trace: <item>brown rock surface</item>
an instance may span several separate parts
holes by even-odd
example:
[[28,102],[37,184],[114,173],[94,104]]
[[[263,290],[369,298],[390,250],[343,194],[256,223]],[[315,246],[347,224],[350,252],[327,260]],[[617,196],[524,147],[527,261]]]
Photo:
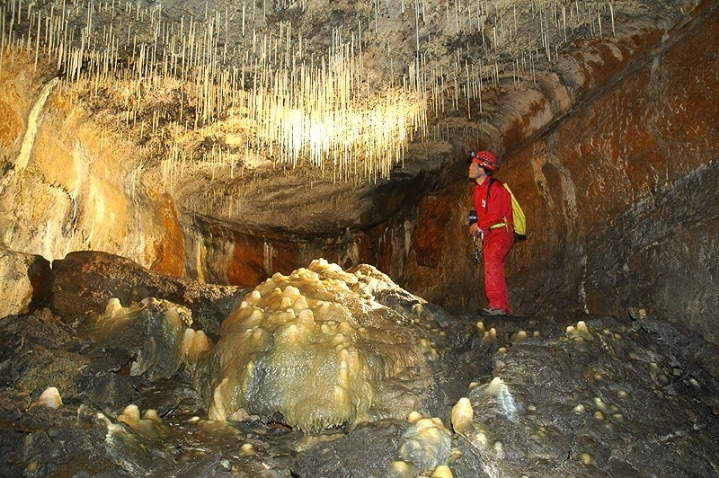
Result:
[[109,300],[116,297],[122,306],[128,306],[149,297],[166,300],[187,307],[192,313],[194,323],[210,335],[216,334],[220,324],[247,291],[235,286],[202,285],[192,281],[155,274],[129,259],[102,252],[79,251],[68,254],[65,259],[53,261],[52,282],[52,299],[49,305],[56,313],[70,320],[98,315],[106,310]]

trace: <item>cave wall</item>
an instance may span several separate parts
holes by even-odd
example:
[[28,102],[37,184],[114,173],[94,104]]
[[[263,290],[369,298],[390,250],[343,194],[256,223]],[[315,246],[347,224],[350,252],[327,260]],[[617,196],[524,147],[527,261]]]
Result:
[[[336,236],[301,236],[280,232],[253,230],[219,222],[210,218],[187,214],[182,221],[184,244],[186,255],[186,274],[205,282],[254,287],[277,272],[287,275],[299,267],[307,267],[314,259],[321,258],[347,269],[362,263],[372,264],[383,270],[391,270],[394,262],[393,250],[407,250],[395,244],[395,237],[403,231],[402,227],[390,229],[383,223],[362,231],[346,230],[344,234]],[[397,263],[405,264],[404,260]]]
[[[716,231],[719,218],[719,196],[717,190],[719,147],[719,62],[719,15],[707,14],[662,41],[656,53],[629,71],[624,80],[563,122],[541,142],[543,167],[567,178],[574,185],[563,197],[575,205],[578,230],[575,237],[569,230],[554,232],[561,239],[555,247],[559,250],[569,245],[568,262],[583,256],[583,262],[574,266],[581,271],[583,289],[577,291],[586,298],[586,307],[590,312],[626,316],[628,307],[646,307],[660,316],[698,330],[709,340],[716,343],[719,338],[714,326],[719,298],[715,292],[719,250]],[[527,149],[519,154],[527,156],[533,154]]]
[[[640,54],[628,60],[619,47],[593,67],[615,71],[598,84],[560,120],[518,148],[510,142],[533,136],[532,131],[504,136],[496,148],[509,150],[498,177],[510,184],[527,213],[529,240],[514,246],[508,260],[508,281],[511,301],[520,313],[575,310],[626,317],[629,308],[645,307],[658,316],[698,330],[708,341],[719,342],[715,326],[719,301],[716,279],[719,265],[718,229],[719,197],[717,193],[719,141],[719,15],[705,5],[695,18],[667,35],[647,35]],[[469,241],[461,236],[466,229],[466,210],[471,207],[471,185],[446,191],[427,200],[458,205],[440,222],[421,212],[417,225],[456,238],[443,248],[445,253],[434,266],[419,259],[432,250],[417,243],[414,250],[414,265],[407,275],[413,277],[412,291],[452,309],[469,309],[483,305],[480,267],[467,268]],[[571,96],[576,88],[566,77],[562,82]],[[503,133],[516,133],[516,128],[507,125]]]
[[[395,172],[393,179],[355,187],[346,183],[332,184],[331,179],[320,185],[318,180],[310,187],[289,174],[282,177],[271,176],[255,188],[263,192],[250,200],[255,202],[234,219],[213,217],[187,209],[182,210],[179,219],[182,226],[188,275],[204,281],[253,287],[277,272],[288,274],[299,267],[307,267],[314,259],[321,258],[347,269],[362,263],[373,265],[393,277],[405,278],[409,255],[414,241],[419,237],[428,244],[440,245],[441,236],[422,236],[422,230],[416,227],[417,209],[426,203],[423,194],[437,186],[442,161],[416,162]],[[289,199],[278,204],[277,196],[285,196]],[[434,212],[438,217],[445,213],[438,207]],[[437,248],[433,254],[435,265],[439,257]],[[445,152],[449,149],[442,145],[441,150]]]
[[148,188],[140,181],[142,168],[140,160],[143,154],[106,124],[86,111],[64,92],[59,79],[40,65],[36,72],[31,62],[20,55],[3,64],[0,94],[0,158],[2,166],[0,181],[0,248],[30,254],[37,254],[50,261],[61,259],[69,252],[77,250],[101,250],[131,258],[144,266],[165,274],[184,275],[184,249],[174,204],[168,196]]

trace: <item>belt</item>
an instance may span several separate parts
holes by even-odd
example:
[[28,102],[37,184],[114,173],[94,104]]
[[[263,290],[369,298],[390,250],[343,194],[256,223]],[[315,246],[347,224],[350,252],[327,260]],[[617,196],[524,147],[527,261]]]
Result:
[[505,222],[501,222],[503,223],[498,223],[491,226],[487,229],[492,230],[497,229],[503,227],[507,227],[508,224]]

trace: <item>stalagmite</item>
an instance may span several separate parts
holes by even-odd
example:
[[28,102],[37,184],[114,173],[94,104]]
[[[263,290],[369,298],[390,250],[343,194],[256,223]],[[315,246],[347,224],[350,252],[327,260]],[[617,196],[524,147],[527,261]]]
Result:
[[475,432],[473,424],[473,408],[468,398],[462,397],[452,409],[451,418],[451,423],[455,432],[462,435],[468,436]]
[[[202,384],[211,419],[224,420],[240,409],[257,414],[281,413],[288,425],[310,432],[318,432],[327,427],[353,423],[355,419],[368,416],[375,401],[379,399],[384,381],[395,381],[406,367],[416,367],[414,374],[424,369],[426,362],[437,358],[430,341],[410,335],[414,327],[403,328],[383,318],[382,307],[372,301],[372,291],[393,287],[389,282],[385,285],[372,268],[349,274],[337,266],[321,260],[312,262],[309,269],[300,269],[287,276],[278,273],[247,295],[243,303],[225,320],[220,331],[221,339],[207,357],[207,372],[212,379]],[[349,289],[368,290],[358,301]],[[406,344],[402,347],[392,346],[393,340]],[[372,315],[360,312],[363,305]],[[366,333],[367,327],[375,331],[371,336]],[[405,415],[401,407],[393,412]]]
[[57,409],[63,405],[61,397],[57,388],[55,387],[49,387],[43,391],[37,400],[29,407],[43,406],[48,407],[53,409]]

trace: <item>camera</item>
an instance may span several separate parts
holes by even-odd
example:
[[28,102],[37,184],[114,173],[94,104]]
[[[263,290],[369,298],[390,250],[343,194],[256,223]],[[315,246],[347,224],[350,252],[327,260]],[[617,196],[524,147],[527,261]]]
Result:
[[473,209],[469,211],[468,219],[469,225],[471,225],[477,223],[478,219],[477,211]]

